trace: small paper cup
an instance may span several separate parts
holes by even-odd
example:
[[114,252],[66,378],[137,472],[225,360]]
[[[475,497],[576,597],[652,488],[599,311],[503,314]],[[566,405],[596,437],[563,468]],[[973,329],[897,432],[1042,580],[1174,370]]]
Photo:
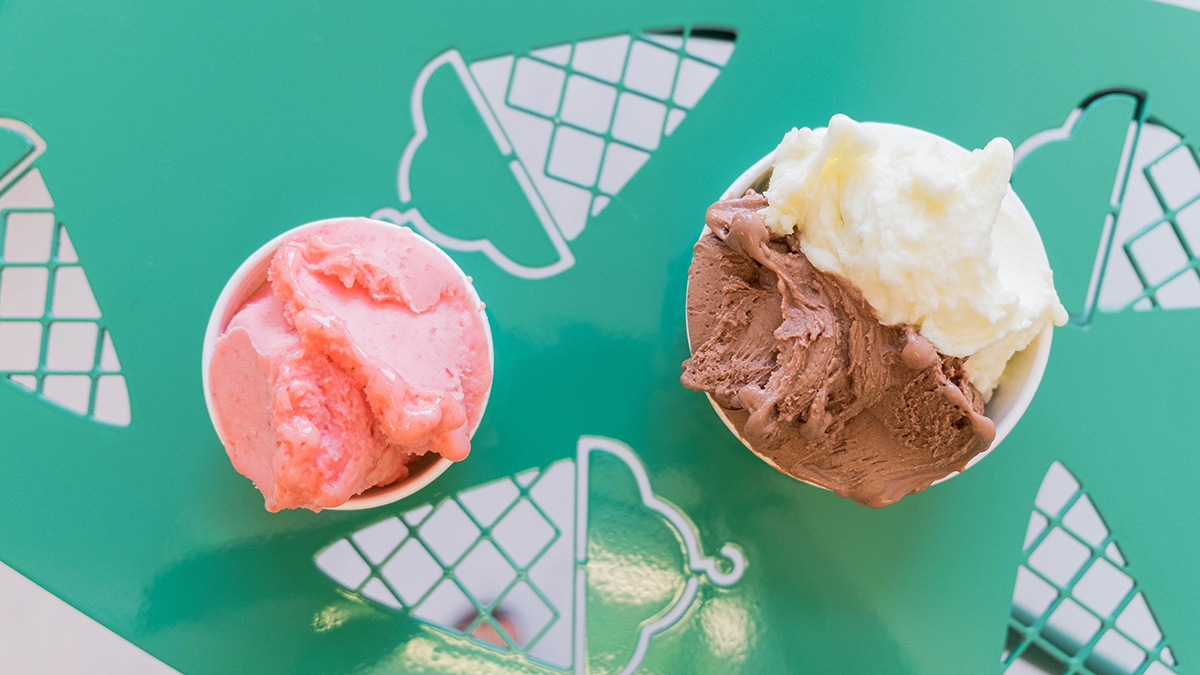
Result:
[[[202,379],[204,396],[210,418],[223,444],[222,429],[210,386],[209,369],[217,341],[224,333],[233,317],[245,303],[267,280],[268,269],[275,252],[284,241],[329,224],[352,219],[348,218],[332,218],[308,223],[289,230],[270,240],[247,258],[238,268],[226,284],[216,302],[207,325],[202,350]],[[335,510],[356,510],[372,508],[395,502],[422,489],[447,470],[454,462],[430,452],[409,465],[409,476],[388,485],[373,487],[351,498],[342,505],[328,508]],[[445,252],[414,231],[417,239],[450,263],[461,276],[478,302],[478,295],[470,279]],[[480,314],[487,338],[489,363],[494,372],[494,350],[490,326],[485,311],[481,309]],[[377,227],[397,229],[398,225],[376,220],[370,220]],[[484,396],[479,418],[482,419],[491,391],[490,385]],[[478,422],[468,430],[472,438],[478,427]]]
[[[991,398],[985,405],[984,413],[995,424],[996,434],[990,446],[969,461],[966,468],[972,467],[995,449],[1015,426],[1029,405],[1042,379],[1050,354],[1053,326],[1048,325],[1025,349],[1017,353],[1009,360]],[[737,178],[722,195],[721,199],[740,197],[751,187],[761,193],[765,191],[773,168],[774,152],[763,157]],[[878,135],[910,134],[917,133],[966,152],[966,150],[948,140],[921,130],[899,125],[867,122],[866,126]],[[728,429],[754,454],[777,470],[790,476],[769,458],[756,451],[749,441],[740,435],[724,409],[706,392],[709,402]],[[953,471],[930,485],[936,485],[962,473]],[[1025,211],[1024,206],[1010,186],[1009,193]],[[688,331],[689,351],[692,349],[690,327],[686,326],[686,313],[684,329]],[[814,487],[827,488],[797,479]],[[1044,248],[1039,234],[1038,245]],[[706,227],[701,230],[701,236],[707,231]]]

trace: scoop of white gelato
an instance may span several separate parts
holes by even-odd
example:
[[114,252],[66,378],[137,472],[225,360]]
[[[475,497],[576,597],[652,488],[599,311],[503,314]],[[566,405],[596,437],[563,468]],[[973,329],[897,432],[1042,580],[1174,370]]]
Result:
[[781,236],[799,230],[803,252],[818,269],[843,275],[860,290],[883,324],[914,324],[943,354],[964,357],[971,380],[987,401],[1010,357],[1027,346],[1047,324],[1063,325],[1068,317],[1054,289],[1051,270],[1033,220],[1009,186],[1014,151],[1008,141],[1000,137],[973,153],[932,134],[902,126],[856,122],[843,115],[834,115],[827,128],[791,130],[777,147],[764,216],[769,227]]

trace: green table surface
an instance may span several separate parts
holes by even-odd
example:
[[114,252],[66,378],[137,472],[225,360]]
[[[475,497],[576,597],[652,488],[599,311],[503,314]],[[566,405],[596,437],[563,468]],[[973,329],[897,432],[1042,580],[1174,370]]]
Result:
[[[1081,480],[1105,517],[1183,670],[1200,658],[1200,510],[1195,508],[1200,311],[1097,311],[1085,325],[1059,328],[1042,387],[1021,422],[999,449],[963,476],[875,511],[782,476],[749,453],[724,429],[703,395],[680,387],[686,271],[705,207],[793,126],[821,126],[835,113],[920,127],[974,148],[999,135],[1019,141],[1057,126],[1091,93],[1119,85],[1145,91],[1145,109],[1182,136],[1200,128],[1200,13],[1147,0],[998,0],[987,2],[806,2],[739,6],[726,2],[434,2],[3,0],[0,4],[0,115],[28,124],[48,145],[36,161],[110,330],[128,386],[131,422],[117,427],[71,412],[6,382],[0,391],[0,560],[183,673],[543,672],[551,668],[513,649],[498,649],[345,590],[313,563],[318,551],[368,525],[509,475],[575,458],[581,436],[617,439],[641,459],[624,467],[605,455],[592,461],[584,607],[573,619],[586,624],[586,648],[574,668],[614,674],[633,660],[638,627],[654,623],[698,580],[686,611],[648,641],[641,673],[999,673],[1016,571],[1035,492],[1052,461],[1062,461]],[[368,511],[268,514],[252,484],[232,470],[207,416],[200,384],[200,347],[209,312],[228,275],[260,244],[287,228],[321,218],[415,208],[441,233],[464,241],[487,238],[530,269],[561,259],[465,88],[449,67],[434,71],[423,91],[429,138],[416,150],[405,200],[396,181],[403,152],[416,131],[411,104],[415,82],[429,61],[453,48],[466,63],[594,37],[675,26],[735,28],[736,47],[710,88],[635,174],[567,245],[574,263],[538,280],[516,276],[479,251],[449,250],[485,299],[495,338],[495,386],[470,458],[401,503]],[[1041,229],[1065,304],[1081,313],[1130,112],[1086,114],[1071,142],[1029,155],[1013,176]],[[689,569],[686,537],[639,499],[633,466],[642,466],[655,494],[684,512],[706,557],[730,542],[745,557],[745,574],[725,587]]]

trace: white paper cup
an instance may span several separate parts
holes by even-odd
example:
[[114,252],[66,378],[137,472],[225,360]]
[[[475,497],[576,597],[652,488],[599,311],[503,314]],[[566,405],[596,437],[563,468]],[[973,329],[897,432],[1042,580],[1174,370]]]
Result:
[[[1017,353],[1009,360],[991,398],[985,405],[985,414],[995,424],[996,434],[991,446],[968,461],[968,469],[996,449],[1014,427],[1029,405],[1042,379],[1050,354],[1053,326],[1049,324],[1025,349]],[[722,195],[721,200],[739,197],[752,188],[761,193],[766,189],[773,166],[774,152],[763,157],[737,178]],[[869,122],[864,124],[877,135],[921,134],[965,152],[966,150],[948,140],[921,130],[899,125]],[[756,451],[749,441],[739,434],[724,408],[706,391],[709,402],[728,429],[754,454],[777,470],[791,476],[768,457]],[[944,477],[935,481],[930,485],[936,485],[961,473],[953,471]],[[1010,186],[1009,193],[1025,211],[1024,206]],[[686,327],[686,313],[684,330],[688,330],[689,352],[692,348],[690,327]],[[796,479],[823,489],[828,488],[800,479]],[[1039,233],[1037,246],[1044,248]],[[701,236],[707,231],[706,227],[701,230]]]
[[[216,302],[207,325],[202,350],[202,381],[205,400],[210,418],[220,438],[222,429],[210,386],[209,372],[212,356],[217,342],[234,316],[251,296],[266,282],[269,266],[278,247],[286,240],[325,225],[347,220],[369,220],[364,218],[335,218],[311,222],[287,231],[268,241],[241,264],[226,284]],[[345,504],[330,508],[336,510],[355,510],[371,508],[395,502],[422,489],[447,470],[454,462],[430,452],[409,466],[409,476],[388,485],[373,487],[349,499]],[[414,231],[417,239],[454,267],[478,302],[478,296],[470,279],[445,252]],[[480,314],[486,333],[490,366],[494,372],[494,350],[490,326],[485,311],[481,309]],[[398,225],[376,220],[368,221],[381,228],[398,229]],[[491,391],[489,384],[478,418],[482,419]],[[472,437],[479,426],[477,421],[468,431]]]

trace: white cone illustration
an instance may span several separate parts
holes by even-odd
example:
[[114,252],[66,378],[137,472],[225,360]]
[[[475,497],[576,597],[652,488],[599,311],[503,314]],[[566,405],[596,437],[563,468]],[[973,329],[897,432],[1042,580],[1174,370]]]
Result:
[[1146,115],[1146,93],[1129,89],[1110,89],[1095,93],[1070,112],[1064,125],[1035,134],[1015,149],[1014,161],[1018,164],[1044,144],[1068,140],[1088,109],[1112,96],[1135,100],[1134,116],[1130,122],[1110,199],[1110,214],[1106,217],[1080,323],[1087,323],[1094,308],[1108,313],[1131,308],[1138,310],[1200,307],[1200,269],[1196,268],[1200,250],[1200,154],[1183,136],[1156,118]]
[[407,146],[400,165],[398,183],[401,201],[407,204],[413,200],[409,179],[413,158],[428,134],[423,105],[425,86],[435,71],[447,65],[457,74],[537,216],[558,256],[558,261],[540,268],[519,264],[487,239],[467,241],[444,234],[415,207],[406,210],[380,209],[372,216],[411,225],[441,246],[455,250],[483,252],[505,271],[522,278],[544,278],[561,272],[575,263],[569,243],[583,231],[590,217],[598,215],[650,157],[664,136],[670,136],[715,80],[733,52],[736,33],[731,30],[678,30],[615,35],[535,49],[526,54],[507,54],[466,63],[458,50],[447,51],[426,65],[417,78],[411,104],[416,133]]
[[29,149],[0,175],[0,369],[0,376],[20,387],[98,421],[123,427],[131,422],[128,393],[111,334],[103,326],[101,312],[65,227],[55,221],[54,203],[39,170],[32,164],[48,149],[44,140],[29,126],[17,120],[0,117],[0,134],[16,134],[7,140],[20,140]]
[[1052,464],[1040,486],[1023,545],[1025,563],[1019,566],[1014,592],[1008,643],[1003,658],[1009,673],[1029,672],[1026,664],[1040,664],[1066,668],[1068,661],[1081,664],[1076,672],[1098,675],[1142,673],[1160,675],[1174,672],[1175,660],[1138,584],[1128,573],[1127,563],[1100,514],[1078,480],[1059,462]]
[[703,555],[693,526],[675,507],[653,495],[643,464],[627,446],[611,439],[585,436],[579,440],[576,458],[559,461],[542,470],[533,469],[465,491],[436,505],[422,506],[363,529],[321,551],[314,559],[318,567],[343,587],[393,609],[407,609],[417,619],[456,634],[479,636],[483,626],[502,638],[503,649],[523,654],[527,659],[559,669],[586,673],[586,599],[589,466],[592,453],[606,453],[620,459],[633,474],[644,506],[666,518],[684,543],[690,573],[682,594],[657,620],[641,629],[630,660],[621,673],[635,673],[646,653],[652,636],[676,624],[696,599],[700,575],[720,586],[734,585],[744,573],[745,562],[740,550],[728,544],[721,548],[726,570]]

